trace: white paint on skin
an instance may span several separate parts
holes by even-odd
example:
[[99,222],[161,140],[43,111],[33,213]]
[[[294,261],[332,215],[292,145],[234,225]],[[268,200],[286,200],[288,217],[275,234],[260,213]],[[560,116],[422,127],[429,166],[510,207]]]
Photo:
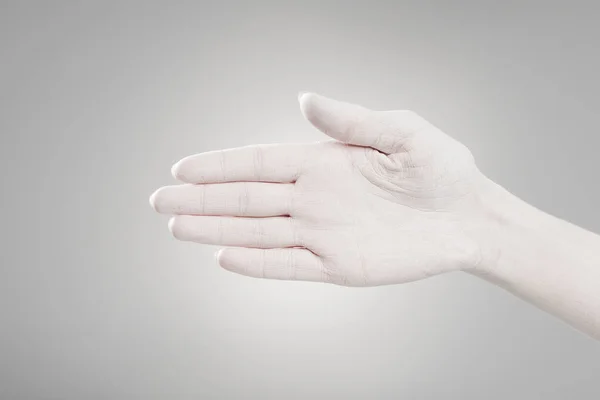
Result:
[[333,139],[319,143],[258,145],[209,152],[186,157],[172,167],[173,175],[185,184],[160,188],[149,200],[157,212],[174,215],[168,226],[178,239],[207,244],[230,246],[217,252],[217,262],[225,269],[252,277],[317,281],[349,286],[371,286],[404,283],[452,271],[468,272],[501,286],[595,337],[600,339],[600,237],[530,206],[487,178],[477,167],[471,153],[467,148],[412,111],[377,111],[305,92],[299,99],[301,111],[309,123]]

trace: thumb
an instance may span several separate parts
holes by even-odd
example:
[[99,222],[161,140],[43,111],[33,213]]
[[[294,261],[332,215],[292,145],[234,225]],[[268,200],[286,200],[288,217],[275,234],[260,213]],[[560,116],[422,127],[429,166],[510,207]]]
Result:
[[426,121],[411,111],[400,110],[394,111],[374,111],[358,105],[335,100],[313,93],[302,93],[299,97],[300,108],[304,116],[313,126],[334,139],[350,144],[374,148],[384,153],[391,154],[399,151],[402,147],[406,138],[410,136],[420,129],[427,125]]

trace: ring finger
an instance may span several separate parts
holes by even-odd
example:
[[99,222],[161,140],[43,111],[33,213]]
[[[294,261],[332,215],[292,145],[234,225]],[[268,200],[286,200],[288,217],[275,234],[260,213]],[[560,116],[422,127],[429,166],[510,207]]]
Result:
[[195,242],[205,244],[239,247],[264,248],[276,248],[301,247],[302,243],[294,219],[286,217],[256,218],[248,218],[213,216],[198,216],[181,215],[170,218],[169,228],[174,236],[179,240]]

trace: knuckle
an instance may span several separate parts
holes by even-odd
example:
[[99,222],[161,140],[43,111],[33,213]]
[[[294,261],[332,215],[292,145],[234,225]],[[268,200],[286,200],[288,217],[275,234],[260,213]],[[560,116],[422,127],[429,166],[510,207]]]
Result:
[[293,250],[289,250],[291,251],[288,251],[288,256],[286,264],[287,264],[288,270],[288,280],[297,280],[297,261]]
[[289,216],[293,216],[295,215],[297,210],[298,198],[296,184],[294,184],[289,186],[289,189],[287,195],[287,202],[286,206],[287,210],[286,211]]
[[260,146],[256,146],[254,147],[253,156],[253,168],[254,176],[257,181],[260,181],[261,177],[261,172],[263,168],[263,148]]
[[429,122],[424,118],[422,116],[411,110],[396,110],[394,116],[395,124],[399,130],[403,132],[405,137],[409,137],[414,136],[424,129],[430,126]]
[[400,110],[397,110],[393,111],[396,117],[402,118],[406,121],[416,121],[422,119],[422,117],[416,112],[412,110],[408,109],[404,109]]
[[416,128],[423,125],[426,121],[421,115],[416,112],[412,110],[404,109],[406,110],[397,110],[393,111],[394,115],[398,120],[402,121],[404,125],[411,127]]
[[298,225],[298,220],[292,217],[291,217],[287,220],[289,221],[290,229],[292,237],[292,243],[295,245],[299,246],[304,247],[306,244],[303,238],[302,232],[299,226]]
[[238,196],[238,201],[237,208],[238,214],[242,217],[247,216],[249,207],[250,199],[250,195],[247,182],[242,182],[240,192]]
[[365,136],[377,123],[379,118],[377,112],[368,112],[362,113],[355,115],[353,123],[347,124],[345,135],[346,133],[347,142],[352,143],[355,138]]

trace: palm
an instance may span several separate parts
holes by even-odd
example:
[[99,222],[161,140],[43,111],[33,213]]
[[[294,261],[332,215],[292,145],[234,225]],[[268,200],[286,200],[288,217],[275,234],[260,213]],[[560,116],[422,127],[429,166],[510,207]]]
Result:
[[[400,130],[382,131],[382,127],[395,123],[396,114],[386,114],[384,119],[356,118],[364,109],[338,102],[320,105],[329,114],[329,120],[303,104],[303,112],[315,126],[339,140],[303,145],[278,145],[256,146],[199,154],[182,160],[173,170],[180,180],[195,184],[163,188],[152,197],[158,211],[179,215],[171,221],[171,229],[177,238],[203,243],[233,246],[220,254],[219,261],[224,267],[247,275],[284,279],[314,280],[352,286],[363,286],[405,282],[456,269],[475,260],[476,249],[465,233],[467,224],[464,211],[473,205],[473,190],[478,173],[468,150],[430,125],[426,129],[413,125],[394,140],[390,136]],[[331,118],[332,113],[351,112],[355,119],[351,126],[338,115]],[[377,134],[376,140],[368,136],[369,130]]]
[[303,176],[296,181],[297,205],[295,212],[302,232],[302,244],[324,258],[328,281],[348,285],[368,285],[415,280],[457,268],[472,257],[468,239],[461,233],[460,210],[468,200],[469,170],[466,166],[462,172],[463,178],[445,186],[438,185],[440,180],[451,180],[452,176],[440,177],[432,164],[426,173],[401,175],[402,166],[396,164],[399,157],[387,156],[371,148],[345,145],[335,141],[312,145],[309,152],[312,156],[305,163]]

